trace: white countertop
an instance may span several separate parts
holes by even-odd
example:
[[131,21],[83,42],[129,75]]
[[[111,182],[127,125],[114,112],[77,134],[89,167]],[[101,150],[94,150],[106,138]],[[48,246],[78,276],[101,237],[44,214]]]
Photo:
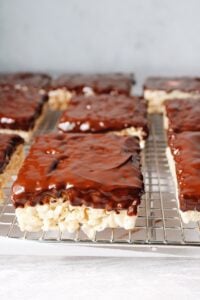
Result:
[[200,299],[200,290],[199,286],[200,278],[200,260],[169,258],[87,258],[83,258],[30,256],[2,256],[0,258],[0,300],[6,300],[25,299],[29,300],[36,299],[96,299],[156,299],[182,299]]

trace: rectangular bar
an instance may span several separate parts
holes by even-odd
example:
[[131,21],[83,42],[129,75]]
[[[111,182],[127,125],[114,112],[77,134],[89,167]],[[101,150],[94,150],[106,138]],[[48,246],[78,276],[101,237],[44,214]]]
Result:
[[52,81],[51,87],[51,91],[49,93],[50,98],[49,103],[51,109],[57,109],[61,110],[66,109],[69,103],[72,96],[77,95],[81,95],[108,94],[119,94],[130,95],[132,87],[135,82],[133,74],[113,73],[109,73],[107,74],[65,74]]
[[167,155],[171,171],[176,185],[176,189],[177,199],[179,199],[179,205],[182,218],[185,223],[192,221],[200,221],[200,132],[191,132],[188,131],[177,134],[171,133],[169,136],[169,147],[167,150]]
[[48,98],[44,91],[40,91],[36,88],[30,88],[27,90],[17,90],[14,88],[1,88],[0,91],[0,133],[13,134],[18,134],[27,141],[29,141],[33,133],[37,128],[39,124],[42,119],[45,112],[45,103],[47,102]]
[[81,96],[77,96],[72,98],[68,106],[67,110],[63,112],[58,123],[58,128],[63,132],[96,133],[104,133],[113,132],[119,135],[130,135],[139,137],[142,147],[144,147],[144,142],[148,135],[147,107],[144,99],[137,97],[133,97],[122,95],[94,95],[89,97]]
[[121,137],[111,134],[104,135],[104,134],[95,135],[89,134],[50,134],[37,137],[24,163],[12,188],[12,199],[16,210],[16,214],[21,230],[34,231],[56,229],[63,231],[73,232],[81,228],[91,239],[97,231],[101,231],[108,227],[112,228],[121,227],[127,229],[134,229],[137,213],[137,209],[144,191],[143,178],[141,171],[140,160],[140,149],[138,139],[133,137]]
[[190,98],[192,99],[199,98],[200,94],[200,78],[196,77],[148,77],[144,84],[144,97],[148,102],[148,113],[163,113],[164,106],[163,105],[164,101],[169,99],[181,99]]
[[8,135],[0,134],[0,203],[4,201],[3,189],[11,178],[12,175],[16,175],[16,174],[22,163],[24,157],[23,152],[23,144],[24,142],[22,138],[16,135]]

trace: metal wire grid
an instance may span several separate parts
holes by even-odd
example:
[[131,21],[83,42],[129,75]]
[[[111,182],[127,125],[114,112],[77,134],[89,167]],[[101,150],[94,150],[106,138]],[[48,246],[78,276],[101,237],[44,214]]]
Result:
[[[130,244],[141,245],[164,245],[169,246],[186,245],[200,245],[200,227],[198,223],[183,224],[179,212],[175,198],[173,181],[169,169],[167,159],[165,153],[166,146],[164,133],[162,123],[162,117],[158,115],[153,115],[150,117],[151,131],[150,136],[146,144],[146,147],[142,156],[145,185],[146,192],[143,198],[139,210],[135,230],[113,229],[107,229],[101,232],[97,233],[93,241],[89,240],[87,236],[82,231],[78,231],[74,234],[70,234],[66,232],[62,233],[58,231],[39,232],[35,233],[21,232],[17,224],[12,204],[10,202],[10,190],[9,186],[4,190],[8,200],[4,204],[0,205],[0,236],[13,238],[51,242],[79,243],[102,244],[117,244],[126,245]],[[49,112],[40,127],[37,133],[42,133],[50,131],[54,128],[58,115]]]

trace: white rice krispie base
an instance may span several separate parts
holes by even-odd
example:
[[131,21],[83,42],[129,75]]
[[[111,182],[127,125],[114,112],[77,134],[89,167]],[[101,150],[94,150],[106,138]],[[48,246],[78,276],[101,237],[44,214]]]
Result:
[[21,166],[24,159],[24,156],[23,145],[19,145],[16,150],[13,154],[11,158],[9,163],[6,168],[2,174],[0,174],[0,202],[1,204],[4,200],[3,187],[5,187],[7,183],[11,178],[14,174],[15,175]]
[[144,90],[144,97],[148,102],[148,112],[151,113],[163,113],[164,109],[164,101],[166,100],[177,99],[194,98],[199,98],[200,96],[200,94],[196,93],[189,93],[183,92],[179,90],[175,90],[169,93],[163,90]]
[[167,116],[166,110],[164,106],[163,111],[163,126],[166,131],[169,129],[169,118]]
[[[67,109],[68,106],[71,99],[74,94],[75,96],[75,92],[70,91],[65,88],[59,88],[61,89],[51,90],[49,93],[49,108],[52,110],[63,110]],[[94,91],[89,87],[84,87],[82,91],[85,96],[87,96],[94,95]]]
[[[166,157],[167,155],[168,162],[173,179],[175,184],[176,196],[177,202],[179,207],[179,205],[178,186],[176,174],[175,164],[173,156],[169,147],[167,147],[166,152]],[[195,210],[183,211],[179,209],[181,217],[184,223],[195,222],[200,221],[200,212]]]
[[49,108],[52,110],[65,110],[67,108],[71,98],[73,94],[67,90],[65,89],[57,89],[49,92],[49,99],[48,104],[49,102]]
[[114,211],[107,211],[104,209],[96,209],[88,207],[82,206],[74,206],[70,205],[68,201],[64,202],[62,198],[58,198],[56,202],[50,201],[50,203],[42,205],[38,204],[35,206],[27,206],[23,208],[16,208],[16,214],[19,226],[22,231],[26,231],[33,232],[43,230],[43,231],[54,230],[60,230],[62,233],[66,230],[71,233],[75,232],[79,229],[82,229],[85,234],[91,239],[93,238],[96,232],[104,230],[106,228],[115,228],[120,227],[128,230],[134,228],[137,216],[127,216],[127,210],[123,210],[118,214]]

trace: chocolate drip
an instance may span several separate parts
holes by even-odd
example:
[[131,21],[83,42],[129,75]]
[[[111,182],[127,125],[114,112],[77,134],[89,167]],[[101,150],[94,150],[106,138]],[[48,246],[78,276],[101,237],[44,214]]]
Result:
[[58,159],[54,159],[56,160],[53,160],[49,168],[49,173],[55,170],[56,170],[56,169],[58,165],[60,160]]

